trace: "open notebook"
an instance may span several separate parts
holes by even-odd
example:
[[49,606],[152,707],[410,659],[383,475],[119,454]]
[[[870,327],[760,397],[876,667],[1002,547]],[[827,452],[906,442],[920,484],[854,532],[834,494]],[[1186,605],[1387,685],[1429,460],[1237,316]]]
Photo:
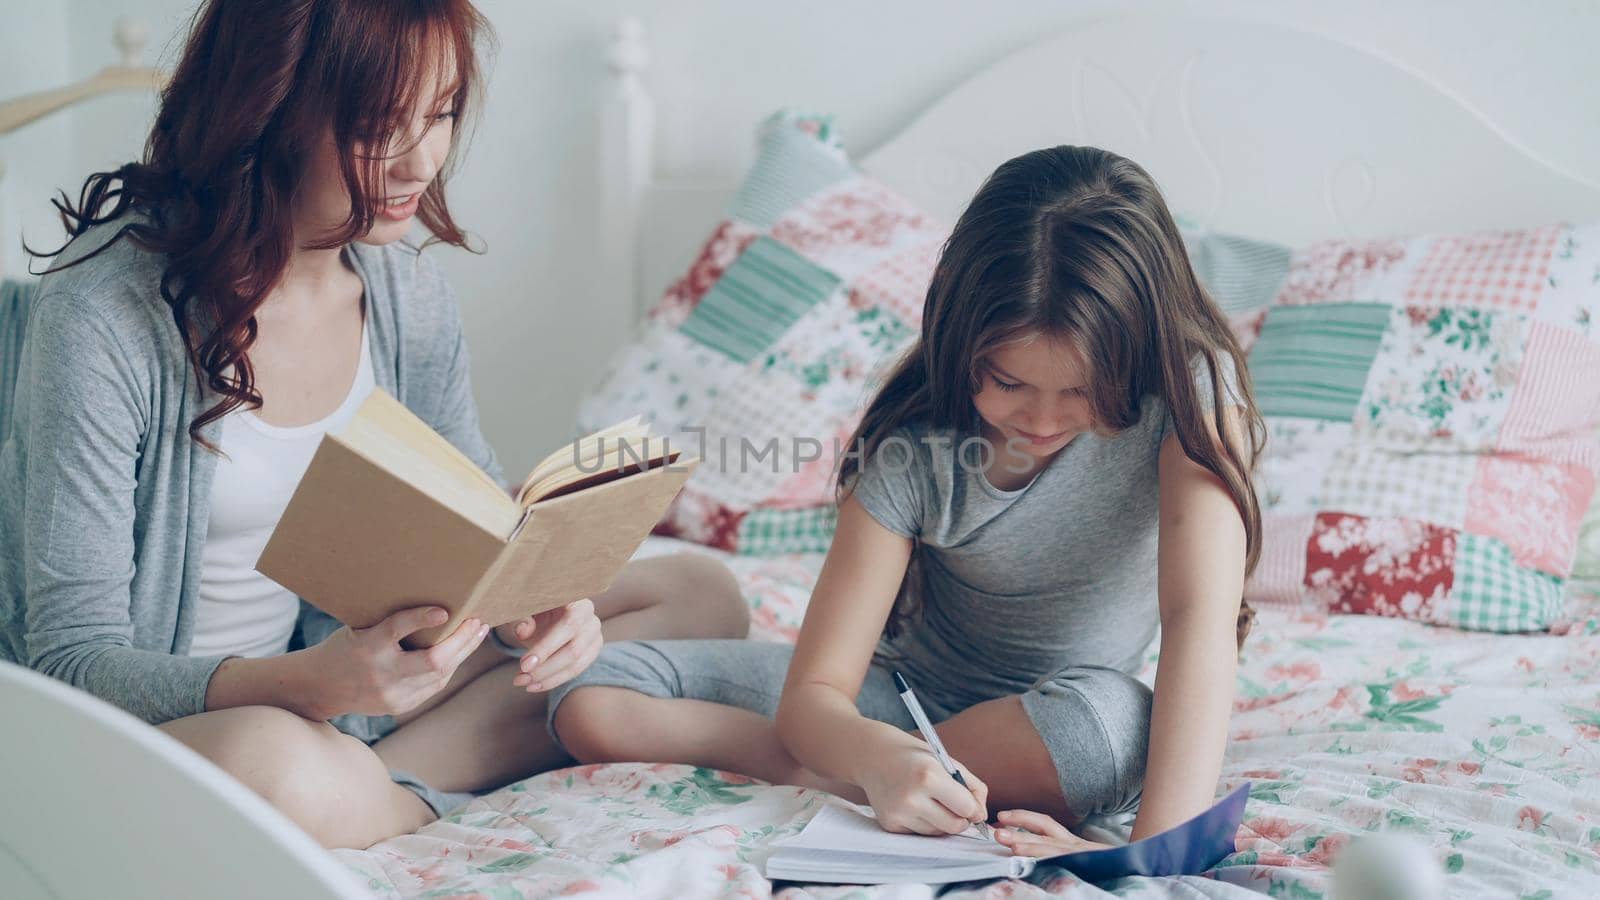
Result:
[[766,876],[774,880],[853,884],[909,882],[940,883],[997,878],[1024,878],[1041,864],[1063,868],[1092,883],[1132,875],[1159,876],[1201,874],[1235,851],[1234,836],[1241,822],[1250,784],[1246,782],[1196,817],[1166,832],[1120,847],[1047,858],[1015,857],[1007,848],[970,830],[964,834],[938,837],[889,833],[880,828],[868,809],[836,801],[825,807],[798,836],[778,843],[766,863]]

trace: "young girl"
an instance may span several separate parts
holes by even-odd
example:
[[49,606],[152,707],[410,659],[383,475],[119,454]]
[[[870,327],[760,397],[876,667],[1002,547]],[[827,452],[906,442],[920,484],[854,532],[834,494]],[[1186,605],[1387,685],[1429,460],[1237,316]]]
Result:
[[422,825],[470,792],[506,783],[563,759],[544,734],[544,692],[588,666],[604,638],[743,636],[748,620],[731,573],[698,557],[657,559],[628,566],[605,594],[497,630],[491,647],[486,623],[469,621],[433,649],[405,651],[399,639],[445,618],[427,599],[366,630],[343,628],[253,569],[323,433],[343,426],[374,387],[387,389],[501,482],[501,470],[479,431],[457,306],[434,261],[401,240],[418,219],[442,243],[466,246],[445,202],[443,172],[457,142],[456,123],[478,96],[475,48],[486,26],[466,0],[308,0],[298,3],[214,1],[199,11],[141,161],[88,179],[80,203],[58,202],[73,239],[38,289],[21,362],[13,423],[0,463],[0,658],[22,663],[107,699],[169,732],[255,789],[328,846],[362,847]]
[[[978,192],[945,246],[927,295],[921,337],[870,404],[841,471],[839,524],[796,645],[704,641],[637,642],[608,646],[593,667],[550,698],[551,731],[580,761],[659,759],[724,768],[772,781],[822,787],[871,804],[884,828],[930,834],[960,832],[995,808],[1041,810],[1072,826],[1138,811],[1131,838],[1151,836],[1197,814],[1213,800],[1227,732],[1237,648],[1246,626],[1241,587],[1259,547],[1259,510],[1247,476],[1263,434],[1235,340],[1191,270],[1174,223],[1151,178],[1133,162],[1091,147],[1058,147],[1026,154],[1003,165]],[[1002,812],[1000,838],[1023,854],[1085,845],[1041,815]],[[971,790],[947,775],[918,736],[891,679],[898,670],[915,690]],[[1133,677],[1160,625],[1160,665],[1153,694]]]

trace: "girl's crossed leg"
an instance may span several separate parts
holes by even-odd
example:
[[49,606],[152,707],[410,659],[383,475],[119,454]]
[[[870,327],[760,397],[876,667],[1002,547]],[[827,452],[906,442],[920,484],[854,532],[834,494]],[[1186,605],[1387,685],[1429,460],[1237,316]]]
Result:
[[[801,765],[783,748],[773,721],[792,648],[786,645],[744,641],[639,641],[608,646],[587,673],[551,693],[551,731],[565,749],[581,762],[651,761],[684,763],[737,772],[767,781],[823,789],[860,803],[867,798],[857,786],[823,778]],[[1086,816],[1125,812],[1137,804],[1146,750],[1151,691],[1119,670],[1081,665],[1052,674],[1026,693],[980,702],[945,717],[943,709],[928,709],[946,749],[989,786],[989,809],[1035,809],[1074,825]],[[862,715],[914,732],[914,725],[884,667],[870,667],[856,704]]]

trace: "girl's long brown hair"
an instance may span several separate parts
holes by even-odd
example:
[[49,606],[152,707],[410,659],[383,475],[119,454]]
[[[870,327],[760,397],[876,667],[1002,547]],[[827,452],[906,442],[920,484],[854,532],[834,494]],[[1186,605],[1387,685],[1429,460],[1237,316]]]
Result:
[[132,212],[108,242],[57,270],[88,260],[124,237],[166,259],[159,291],[176,323],[198,383],[222,398],[188,425],[191,438],[212,450],[200,429],[242,405],[260,406],[247,351],[257,336],[256,310],[279,280],[297,247],[291,212],[294,194],[316,144],[330,132],[352,208],[343,228],[304,246],[315,250],[342,247],[371,229],[381,197],[384,154],[398,136],[407,135],[417,103],[432,61],[444,60],[439,86],[449,90],[458,121],[446,167],[420,197],[419,217],[437,242],[466,247],[467,237],[450,216],[444,187],[464,126],[481,93],[477,59],[478,42],[490,39],[489,26],[468,0],[210,0],[195,14],[180,61],[161,96],[160,109],[141,160],[88,177],[75,204],[64,192],[54,201],[70,239]]
[[[1115,432],[1138,422],[1142,398],[1151,393],[1164,398],[1184,452],[1225,484],[1243,520],[1247,538],[1246,572],[1253,571],[1261,551],[1261,514],[1249,473],[1266,437],[1240,349],[1222,314],[1196,279],[1175,224],[1153,180],[1137,163],[1092,147],[1061,146],[1032,152],[1006,162],[985,182],[955,226],[937,264],[924,304],[921,337],[884,379],[848,446],[861,453],[841,458],[838,485],[841,502],[853,487],[861,465],[896,428],[916,422],[978,436],[981,424],[974,402],[989,354],[1007,342],[1038,333],[1070,341],[1088,363],[1091,406],[1097,428]],[[1192,366],[1203,363],[1212,378],[1212,421],[1218,435],[1230,435],[1223,418],[1227,407],[1243,407],[1244,447],[1211,437]],[[886,630],[897,633],[921,606],[915,556]],[[1254,613],[1242,604],[1237,633],[1241,645]],[[1224,364],[1237,373],[1233,397],[1225,394]]]

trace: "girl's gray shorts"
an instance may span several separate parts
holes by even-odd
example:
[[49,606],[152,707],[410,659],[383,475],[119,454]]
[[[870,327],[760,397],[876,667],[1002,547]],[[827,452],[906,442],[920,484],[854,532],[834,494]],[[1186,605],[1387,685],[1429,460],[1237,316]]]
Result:
[[[1044,676],[1021,695],[1022,706],[1053,760],[1065,804],[1080,816],[1102,821],[1135,810],[1140,796],[1148,739],[1152,694],[1144,684],[1119,670],[1098,666],[1069,666]],[[623,687],[657,698],[685,698],[722,703],[774,717],[793,649],[790,645],[742,640],[677,640],[673,641],[632,641],[607,645],[595,663],[582,675],[551,692],[548,707],[550,735],[559,743],[553,721],[558,707],[573,691],[592,686]],[[869,669],[856,703],[863,716],[909,730],[916,727],[893,684],[891,670],[875,662]],[[937,723],[961,711],[939,707],[927,699],[948,692],[917,690],[930,719]]]

